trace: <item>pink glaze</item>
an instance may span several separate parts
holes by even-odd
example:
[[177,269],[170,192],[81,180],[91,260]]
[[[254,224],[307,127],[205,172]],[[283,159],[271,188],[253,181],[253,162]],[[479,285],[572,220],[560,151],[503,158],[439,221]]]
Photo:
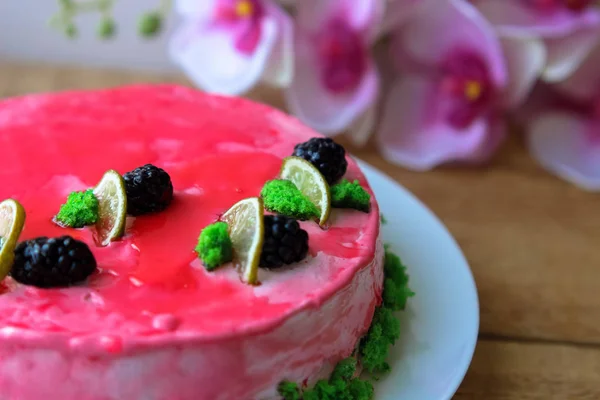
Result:
[[[291,154],[294,145],[317,134],[276,110],[244,100],[209,96],[182,87],[144,86],[105,91],[27,97],[0,103],[0,198],[16,197],[27,209],[27,223],[21,239],[69,234],[87,242],[96,256],[100,271],[79,287],[44,290],[18,285],[8,277],[0,286],[0,400],[123,400],[242,400],[274,398],[276,385],[283,379],[312,380],[328,375],[331,365],[350,354],[368,327],[382,290],[382,252],[379,240],[379,214],[375,199],[369,214],[348,210],[333,210],[329,230],[321,230],[314,222],[301,223],[309,233],[310,256],[302,262],[284,270],[260,272],[261,286],[244,285],[231,265],[212,273],[206,272],[192,252],[199,232],[239,199],[258,195],[265,181],[276,177],[283,157]],[[129,220],[125,239],[105,248],[95,247],[90,230],[69,230],[57,227],[51,220],[68,193],[95,185],[107,168],[123,172],[149,162],[168,170],[175,188],[175,200],[166,212]],[[346,177],[368,183],[351,159]]]

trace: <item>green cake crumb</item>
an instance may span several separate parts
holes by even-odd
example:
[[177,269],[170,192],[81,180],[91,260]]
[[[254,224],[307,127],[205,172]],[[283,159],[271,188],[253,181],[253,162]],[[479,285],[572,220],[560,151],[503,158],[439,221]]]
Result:
[[357,362],[356,358],[352,357],[348,357],[338,363],[331,376],[331,382],[333,383],[341,381],[349,381],[353,377],[356,372]]
[[358,180],[351,182],[345,179],[339,183],[331,187],[331,199],[332,207],[339,208],[350,208],[365,212],[369,212],[370,208],[370,194],[359,184]]
[[303,392],[302,397],[303,400],[369,400],[373,399],[374,389],[370,382],[359,378],[355,378],[357,362],[354,357],[350,357],[338,363],[329,380],[321,380],[316,383],[314,387]]
[[297,383],[288,381],[284,381],[279,384],[278,388],[278,392],[283,398],[283,400],[301,400],[300,390]]
[[308,220],[318,218],[320,214],[318,209],[291,181],[278,179],[276,180],[268,181],[263,188],[261,192],[261,196],[264,201],[265,208],[270,211],[285,215],[300,220]]
[[355,378],[350,381],[348,385],[347,391],[348,395],[346,398],[348,400],[370,400],[374,398],[374,388],[371,382],[359,378]]
[[[408,285],[409,279],[406,270],[399,257],[386,246],[385,251],[384,269],[385,279],[383,293],[383,302],[381,306],[377,307],[369,331],[361,341],[358,352],[358,359],[364,370],[372,374],[386,372],[391,368],[386,361],[391,347],[400,337],[400,323],[394,312],[405,308],[408,298],[414,296]],[[279,394],[286,400],[372,400],[374,396],[374,388],[371,381],[355,377],[357,369],[357,359],[352,356],[339,362],[333,372],[329,380],[320,380],[312,388],[301,391],[296,383],[285,381],[279,385]]]
[[384,272],[385,278],[383,295],[384,305],[394,311],[404,310],[407,302],[410,297],[414,296],[414,292],[411,291],[408,285],[409,279],[406,269],[401,260],[397,255],[386,249],[384,264]]
[[389,371],[389,366],[386,361],[390,348],[400,336],[400,326],[399,321],[392,312],[404,309],[409,298],[415,295],[408,286],[409,279],[406,271],[406,267],[402,264],[401,259],[385,246],[384,277],[383,304],[376,309],[372,324],[367,334],[362,340],[360,348],[361,362],[365,370],[371,373],[379,373]]
[[216,222],[203,229],[199,237],[197,245],[195,249],[199,257],[208,271],[212,271],[221,265],[232,260],[233,256],[233,249],[232,242],[228,233],[228,225],[224,222]]
[[383,214],[380,214],[380,221],[382,225],[383,225],[387,224],[387,220]]
[[363,338],[360,349],[361,351],[361,362],[365,370],[371,373],[378,373],[387,372],[390,368],[386,361],[390,347],[399,338],[400,332],[400,327],[399,320],[395,318],[391,310],[383,306],[377,308],[374,315],[373,321],[367,335]]
[[56,220],[62,225],[73,228],[82,228],[86,226],[95,224],[97,222],[99,211],[99,205],[98,200],[94,194],[92,189],[80,192],[72,192],[68,197],[66,203],[61,206],[59,212],[56,216]]

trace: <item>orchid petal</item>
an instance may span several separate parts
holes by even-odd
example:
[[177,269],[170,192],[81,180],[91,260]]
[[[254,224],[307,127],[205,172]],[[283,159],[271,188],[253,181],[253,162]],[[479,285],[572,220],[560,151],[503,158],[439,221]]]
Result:
[[505,122],[502,118],[498,117],[493,119],[490,119],[487,138],[479,144],[481,145],[476,149],[463,160],[465,163],[482,164],[490,160],[502,143],[504,142],[508,135],[508,130]]
[[207,20],[211,19],[218,1],[219,0],[176,0],[174,7],[177,12],[181,15],[188,18],[193,18],[197,20]]
[[484,119],[475,120],[470,126],[463,130],[459,130],[448,124],[445,118],[435,112],[435,104],[438,93],[437,83],[417,75],[405,75],[394,85],[385,105],[378,140],[379,147],[383,155],[388,161],[416,170],[423,171],[448,162],[467,161],[473,157],[480,158],[484,152],[485,142],[488,137],[488,121]]
[[279,28],[280,33],[276,43],[273,49],[263,77],[264,81],[276,87],[280,87],[284,88],[289,86],[293,78],[294,70],[294,65],[293,22],[289,15],[279,7],[268,3],[267,8],[267,13],[275,19]]
[[377,22],[377,18],[382,16],[380,0],[303,0],[297,6],[297,12],[296,19],[298,24],[303,29],[312,32],[316,32],[329,21],[333,19],[341,19],[357,31],[361,31],[368,35],[371,33],[371,27]]
[[600,45],[597,45],[592,51],[575,72],[567,79],[556,86],[558,90],[572,97],[587,101],[591,100],[598,96],[600,87]]
[[560,8],[553,12],[539,11],[532,7],[528,7],[522,0],[481,0],[477,2],[477,7],[486,18],[495,26],[504,32],[516,35],[541,36],[545,38],[560,37],[567,35],[582,27],[596,25],[600,22],[600,13],[596,10],[590,8],[582,12],[574,13],[566,9]]
[[438,65],[444,62],[452,51],[470,51],[481,56],[488,66],[492,79],[496,86],[501,87],[506,84],[507,74],[501,47],[493,28],[473,6],[463,0],[448,0],[444,1],[430,0],[427,6],[421,8],[404,28],[401,38],[404,47],[410,55],[419,62]]
[[559,82],[569,77],[582,63],[598,41],[599,37],[599,31],[598,26],[592,28],[580,29],[574,33],[563,38],[551,38],[545,40],[548,51],[548,64],[543,74],[542,78],[548,82]]
[[196,21],[187,21],[170,42],[170,53],[173,60],[182,67],[192,81],[205,90],[226,95],[240,95],[251,89],[261,78],[269,61],[271,53],[277,41],[278,29],[276,22],[269,18],[262,18],[260,40],[252,54],[244,54],[235,47],[235,32],[224,27],[206,25],[199,27]]
[[500,40],[506,59],[506,63],[509,77],[504,96],[504,104],[509,107],[513,108],[521,104],[525,98],[531,91],[534,85],[541,73],[546,63],[546,49],[540,39],[520,37],[501,36]]
[[416,11],[418,6],[426,3],[426,0],[397,0],[393,1],[385,1],[384,13],[378,35],[382,36],[402,26]]
[[364,146],[372,135],[376,123],[377,115],[377,105],[375,104],[368,108],[366,112],[355,120],[347,130],[347,134],[352,143],[357,146]]
[[295,78],[286,93],[287,102],[291,111],[307,124],[324,134],[332,135],[340,132],[347,128],[355,119],[366,111],[377,99],[379,92],[379,77],[373,61],[367,59],[367,70],[356,88],[348,92],[340,94],[332,93],[323,85],[319,68],[319,62],[306,38],[298,38],[296,45],[297,56],[295,60]]
[[531,153],[543,167],[560,177],[586,190],[593,191],[600,191],[600,121],[587,120],[575,114],[567,113],[546,113],[539,118],[531,125],[528,136],[528,143]]

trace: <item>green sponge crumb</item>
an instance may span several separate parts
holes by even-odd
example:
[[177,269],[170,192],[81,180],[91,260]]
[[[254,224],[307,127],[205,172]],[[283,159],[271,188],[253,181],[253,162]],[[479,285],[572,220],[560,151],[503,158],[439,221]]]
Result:
[[197,245],[195,249],[199,257],[208,271],[212,271],[221,265],[232,260],[233,256],[233,249],[232,242],[228,233],[228,225],[224,222],[216,222],[203,229],[199,237]]
[[399,257],[385,246],[384,274],[385,278],[383,294],[383,304],[376,309],[372,324],[367,334],[362,340],[360,348],[361,362],[365,370],[371,373],[385,372],[389,370],[389,366],[386,361],[390,348],[400,336],[400,326],[399,321],[392,312],[404,309],[409,298],[415,295],[408,286],[409,279],[406,270]]
[[263,198],[265,207],[267,210],[281,214],[301,220],[308,220],[318,218],[320,214],[317,208],[291,181],[285,180],[273,180],[266,183],[261,192],[261,197]]
[[357,362],[356,358],[352,357],[348,357],[338,363],[331,376],[330,381],[333,383],[341,381],[348,381],[355,375],[356,371]]
[[331,187],[331,197],[332,207],[339,208],[350,208],[365,212],[369,212],[370,208],[370,194],[359,184],[358,180],[351,182],[345,179],[339,183]]
[[380,373],[389,371],[390,367],[386,361],[390,347],[396,339],[393,335],[397,330],[399,333],[399,323],[397,319],[393,319],[394,322],[392,326],[388,326],[385,324],[391,321],[385,316],[377,316],[390,311],[384,307],[380,307],[376,309],[374,318],[370,328],[367,334],[362,340],[360,348],[361,353],[361,363],[365,370],[371,373]]
[[374,398],[374,388],[371,382],[362,379],[357,378],[350,380],[347,390],[348,395],[347,400],[370,400]]
[[353,377],[356,373],[357,362],[354,356],[341,361],[338,363],[329,380],[321,380],[317,382],[313,388],[306,390],[300,394],[297,384],[288,382],[283,382],[279,386],[279,394],[286,400],[372,400],[374,392],[372,384],[368,381]]
[[338,389],[327,381],[325,380],[319,380],[312,389],[306,390],[303,394],[303,400],[337,400],[341,398],[338,394]]
[[279,384],[278,388],[278,392],[283,398],[283,400],[300,400],[301,398],[300,394],[300,390],[298,386],[295,382],[284,381]]
[[[388,371],[390,367],[386,360],[389,354],[390,348],[400,337],[400,322],[393,312],[405,308],[408,298],[415,294],[408,288],[408,277],[406,270],[399,257],[390,251],[386,245],[384,268],[385,280],[382,305],[376,309],[369,331],[361,341],[358,353],[360,363],[364,370],[370,373],[380,373]],[[355,377],[357,369],[357,361],[355,357],[350,357],[339,362],[333,372],[329,380],[318,381],[313,388],[301,391],[296,383],[284,381],[279,385],[279,394],[286,400],[372,400],[374,396],[374,388],[370,381]]]
[[68,197],[66,203],[61,206],[59,212],[56,216],[56,220],[62,225],[73,228],[82,228],[88,225],[92,225],[97,222],[99,211],[99,202],[91,189],[81,192],[72,192]]
[[404,309],[409,298],[414,296],[414,292],[411,291],[408,285],[409,277],[406,271],[406,267],[402,263],[400,258],[395,254],[386,249],[384,265],[384,272],[385,278],[384,285],[383,298],[385,306],[394,311],[399,311]]

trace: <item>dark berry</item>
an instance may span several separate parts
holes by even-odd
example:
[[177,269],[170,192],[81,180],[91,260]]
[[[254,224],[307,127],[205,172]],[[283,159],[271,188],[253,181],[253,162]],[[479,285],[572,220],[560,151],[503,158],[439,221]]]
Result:
[[173,187],[169,174],[162,169],[150,164],[147,164],[132,171],[125,174],[124,178],[127,197],[127,211],[129,215],[136,216],[162,211],[168,207],[173,198]]
[[19,243],[15,250],[14,263],[11,270],[11,276],[17,281],[24,284],[44,288],[69,286],[83,281],[95,271],[97,266],[95,259],[87,244],[68,236],[63,236],[56,238],[41,237]]
[[348,165],[345,157],[346,153],[344,147],[336,143],[331,138],[313,138],[308,141],[303,143],[297,144],[294,149],[293,156],[300,157],[312,163],[323,175],[329,184],[332,185],[343,177],[346,171]]
[[277,268],[287,264],[298,262],[305,258],[308,252],[308,234],[305,230],[301,229],[298,222],[294,219],[281,215],[266,215],[264,218],[264,238],[263,247],[261,255],[260,266],[266,268]]

